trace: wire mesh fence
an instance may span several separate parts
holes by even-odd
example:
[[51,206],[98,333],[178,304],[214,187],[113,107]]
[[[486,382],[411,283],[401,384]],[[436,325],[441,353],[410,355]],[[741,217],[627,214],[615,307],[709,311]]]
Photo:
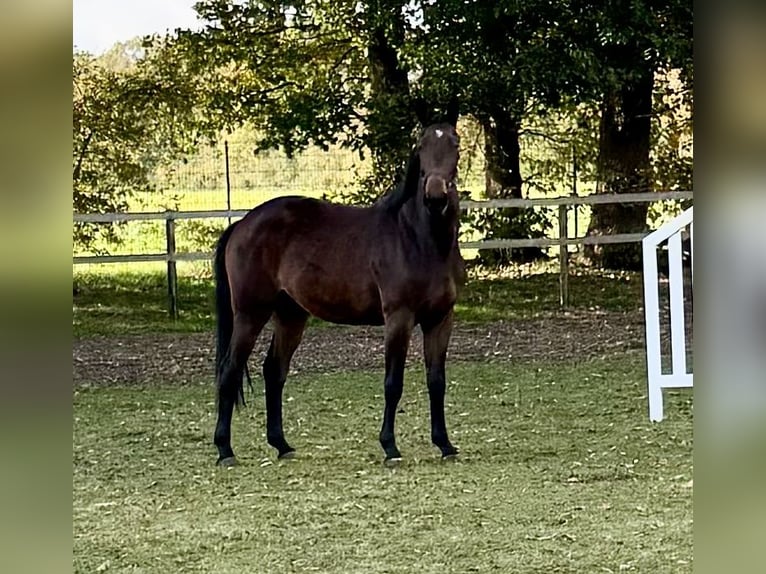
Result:
[[[227,209],[246,210],[279,196],[292,195],[333,198],[359,188],[361,181],[372,173],[369,154],[363,154],[337,146],[326,151],[314,146],[290,157],[278,150],[259,151],[253,141],[243,141],[235,136],[235,141],[224,140],[214,145],[202,148],[183,160],[157,169],[152,179],[152,191],[135,192],[129,200],[128,212],[194,211]],[[102,242],[87,250],[75,245],[74,256],[104,253],[119,255],[162,252],[165,247],[165,230],[161,221],[131,221],[116,225],[116,241]],[[218,219],[178,221],[177,231],[180,251],[212,249],[212,242],[229,221]],[[461,160],[461,187],[479,197],[483,183],[483,157],[469,151]]]
[[175,209],[180,210],[247,209],[275,197],[291,194],[319,197],[326,195],[331,196],[354,185],[369,172],[369,163],[352,151],[336,147],[330,153],[313,147],[290,158],[280,151],[258,151],[252,143],[223,141],[219,144],[202,150],[192,157],[157,171],[154,180],[155,190],[136,195],[131,208],[135,210]]

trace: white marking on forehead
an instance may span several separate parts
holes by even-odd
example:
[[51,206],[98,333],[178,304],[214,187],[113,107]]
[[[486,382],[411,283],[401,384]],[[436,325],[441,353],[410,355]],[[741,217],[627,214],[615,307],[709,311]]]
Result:
[[437,138],[441,138],[442,137],[444,133],[443,131],[439,129],[435,129],[435,131]]

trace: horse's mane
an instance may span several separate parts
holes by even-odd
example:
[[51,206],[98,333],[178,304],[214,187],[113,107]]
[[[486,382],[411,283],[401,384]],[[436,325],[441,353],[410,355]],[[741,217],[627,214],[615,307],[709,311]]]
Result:
[[377,204],[390,211],[397,211],[416,193],[420,174],[420,163],[418,153],[413,149],[408,160],[404,176],[396,187],[391,191],[382,196],[378,201]]

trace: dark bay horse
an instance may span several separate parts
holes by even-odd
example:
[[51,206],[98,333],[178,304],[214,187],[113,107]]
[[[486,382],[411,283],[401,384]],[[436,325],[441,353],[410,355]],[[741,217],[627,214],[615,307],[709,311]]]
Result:
[[446,354],[453,324],[453,307],[464,278],[464,264],[458,248],[459,201],[455,183],[460,141],[452,123],[440,123],[425,128],[408,162],[405,177],[399,186],[370,207],[343,206],[305,197],[281,197],[260,205],[222,232],[215,254],[217,329],[217,393],[218,415],[214,438],[222,467],[237,463],[231,445],[231,423],[234,406],[244,399],[243,382],[247,360],[262,329],[271,318],[275,329],[263,366],[268,443],[277,449],[279,458],[291,457],[295,453],[284,437],[282,419],[282,394],[291,361],[310,315],[335,323],[385,325],[385,406],[379,438],[389,465],[402,459],[394,435],[396,408],[402,394],[405,361],[413,326],[421,325],[430,404],[432,440],[445,458],[456,457],[457,451],[448,438],[444,411]]

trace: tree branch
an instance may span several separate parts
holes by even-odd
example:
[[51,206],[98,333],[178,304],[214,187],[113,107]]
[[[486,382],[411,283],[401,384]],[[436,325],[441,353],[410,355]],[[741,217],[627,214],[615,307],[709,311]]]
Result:
[[89,131],[88,135],[87,135],[82,144],[76,166],[73,172],[73,181],[79,181],[83,161],[88,147],[91,140],[94,134],[94,131]]
[[572,140],[563,139],[560,135],[552,135],[532,129],[527,128],[519,129],[519,135],[531,135],[529,136],[539,137],[557,144],[565,144]]
[[329,75],[335,72],[349,54],[353,51],[354,47],[350,45],[341,55],[334,63],[329,70]]

